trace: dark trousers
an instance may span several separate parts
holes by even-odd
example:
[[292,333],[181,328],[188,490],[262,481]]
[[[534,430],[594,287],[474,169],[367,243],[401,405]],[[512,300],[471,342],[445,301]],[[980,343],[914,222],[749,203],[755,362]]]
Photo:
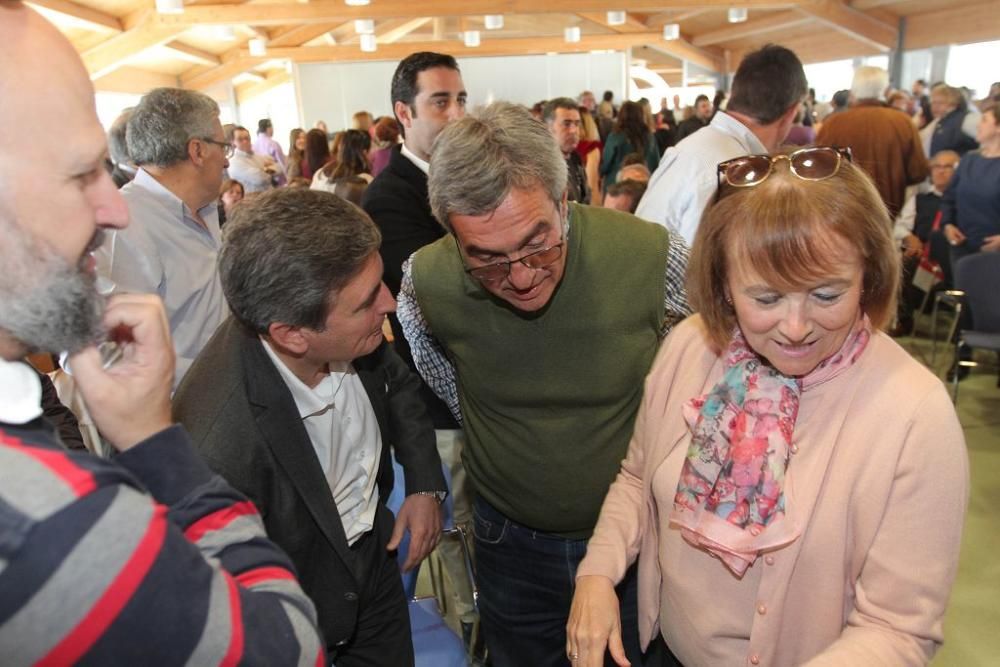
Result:
[[394,553],[385,550],[393,527],[393,516],[384,506],[379,506],[374,527],[350,547],[354,559],[353,568],[359,582],[359,612],[355,633],[346,645],[328,647],[329,659],[338,667],[413,667],[414,659],[408,604],[403,591],[402,581]]
[[[493,667],[568,667],[570,663],[566,655],[566,626],[574,590],[577,568],[586,551],[586,540],[571,540],[533,530],[512,521],[478,497],[474,503],[473,526],[476,554],[476,579],[480,594],[479,606],[484,636]],[[617,591],[620,600],[624,647],[631,664],[636,667],[643,665],[638,637],[636,568],[632,566]],[[605,664],[614,665],[608,657]]]

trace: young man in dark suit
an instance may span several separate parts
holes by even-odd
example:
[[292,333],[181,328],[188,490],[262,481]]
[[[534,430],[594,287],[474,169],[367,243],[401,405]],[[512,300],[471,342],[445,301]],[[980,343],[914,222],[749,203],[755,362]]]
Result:
[[[457,62],[451,55],[418,51],[399,62],[391,83],[391,99],[395,116],[403,129],[404,143],[393,148],[388,165],[366,189],[361,204],[383,234],[380,253],[384,263],[384,279],[394,298],[399,292],[403,264],[414,252],[444,236],[445,230],[432,215],[428,198],[428,176],[431,148],[436,137],[447,124],[464,116],[467,96]],[[434,424],[439,454],[451,473],[455,524],[467,524],[471,519],[471,503],[468,497],[466,478],[460,456],[464,441],[464,434],[444,403],[426,387],[421,387],[421,395]],[[476,619],[471,590],[465,575],[465,563],[458,543],[446,541],[439,550],[457,592],[456,608],[467,637]],[[415,371],[409,347],[395,314],[389,314],[396,352]]]
[[[314,600],[328,649],[337,667],[413,665],[413,655],[407,606],[393,552],[407,529],[411,535],[406,570],[420,562],[439,540],[441,527],[440,505],[446,489],[431,424],[418,392],[420,382],[385,342],[381,328],[386,314],[395,310],[395,302],[383,282],[378,230],[361,211],[330,192],[277,190],[262,194],[232,217],[219,261],[221,279],[233,316],[223,324],[195,362],[174,398],[176,417],[190,429],[196,448],[209,465],[259,506],[270,537],[290,554],[306,592]],[[390,447],[405,471],[407,497],[395,520],[384,504],[392,487]]]

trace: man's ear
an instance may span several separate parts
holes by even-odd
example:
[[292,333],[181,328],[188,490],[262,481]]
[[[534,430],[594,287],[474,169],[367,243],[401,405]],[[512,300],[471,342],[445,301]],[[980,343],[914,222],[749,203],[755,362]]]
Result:
[[303,330],[304,328],[276,322],[269,325],[267,334],[269,338],[275,345],[293,355],[302,355],[307,351],[309,346],[308,339]]
[[802,103],[798,102],[790,106],[783,115],[781,119],[783,121],[794,121],[794,118],[798,112],[798,110]]
[[398,120],[403,126],[405,128],[410,128],[412,124],[412,117],[415,115],[409,106],[405,103],[401,101],[396,101],[393,106],[394,112]]
[[193,164],[200,167],[204,161],[206,145],[205,143],[197,139],[189,139],[187,146],[188,157]]

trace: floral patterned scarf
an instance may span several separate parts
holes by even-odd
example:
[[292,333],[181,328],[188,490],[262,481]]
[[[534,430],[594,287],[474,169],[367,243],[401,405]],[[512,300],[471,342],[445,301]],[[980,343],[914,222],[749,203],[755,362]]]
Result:
[[861,316],[839,350],[802,379],[786,377],[760,358],[747,344],[738,327],[725,353],[723,378],[705,395],[688,401],[681,409],[693,435],[680,476],[670,519],[688,542],[720,558],[736,575],[741,577],[762,551],[773,550],[796,540],[801,530],[786,514],[786,473],[791,454],[798,450],[792,441],[802,391],[833,378],[855,363],[871,338],[871,325],[867,316]]

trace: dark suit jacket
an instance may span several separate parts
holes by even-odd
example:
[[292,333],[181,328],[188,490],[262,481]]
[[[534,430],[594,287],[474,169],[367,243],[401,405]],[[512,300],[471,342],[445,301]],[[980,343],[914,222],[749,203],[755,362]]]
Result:
[[[428,195],[428,176],[401,152],[401,145],[392,148],[388,165],[366,189],[362,199],[362,207],[380,229],[382,236],[380,252],[384,265],[384,280],[394,297],[399,293],[402,276],[402,264],[417,250],[441,238],[446,232],[431,212]],[[420,391],[436,428],[457,430],[458,426],[445,404],[425,385]],[[398,320],[394,313],[389,315],[396,351],[411,369],[415,369],[411,353]]]
[[[344,643],[353,635],[357,616],[359,586],[340,516],[292,396],[257,336],[231,318],[222,324],[191,367],[173,398],[175,418],[187,428],[199,453],[210,467],[253,501],[261,512],[269,537],[290,555],[303,588],[316,605],[321,629],[329,647]],[[419,381],[385,342],[376,351],[353,362],[378,419],[383,445],[377,476],[380,499],[388,499],[393,479],[389,450],[390,445],[406,474],[407,493],[446,489],[431,423],[417,392]],[[380,506],[381,544],[386,544],[392,523],[391,514]]]

